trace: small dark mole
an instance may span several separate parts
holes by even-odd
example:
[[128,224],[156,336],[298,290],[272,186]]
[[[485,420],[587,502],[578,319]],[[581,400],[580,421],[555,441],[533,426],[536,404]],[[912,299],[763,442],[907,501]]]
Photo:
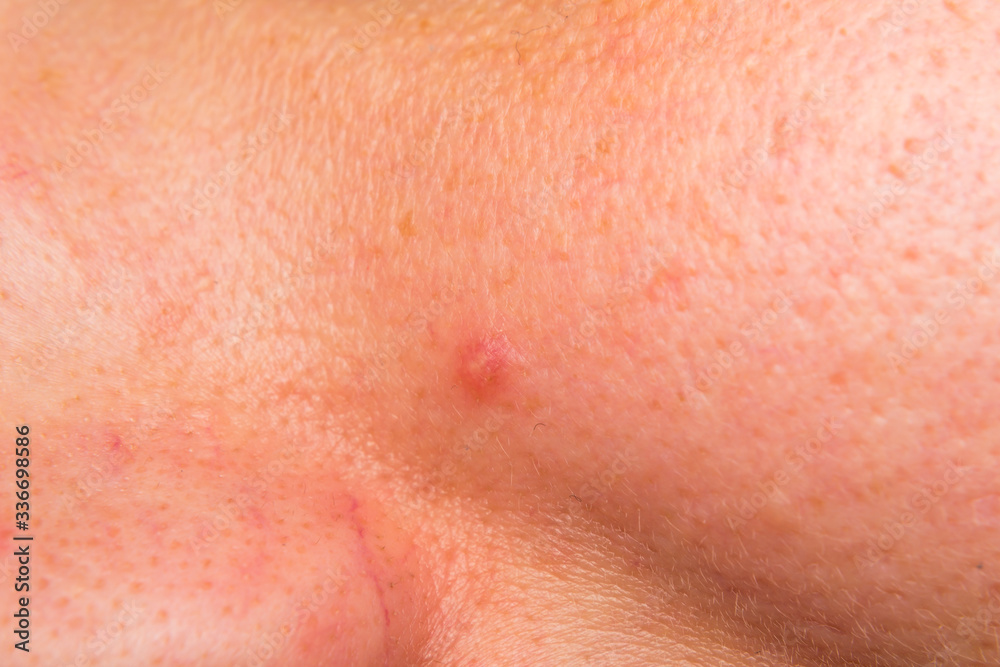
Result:
[[977,566],[977,569],[983,569],[983,563],[979,563]]

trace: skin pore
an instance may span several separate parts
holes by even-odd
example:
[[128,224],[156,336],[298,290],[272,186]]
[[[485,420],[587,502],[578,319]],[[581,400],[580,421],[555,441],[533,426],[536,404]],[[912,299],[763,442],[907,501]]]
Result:
[[[1000,662],[1000,485],[996,478],[998,208],[996,194],[999,10],[987,2],[679,2],[294,2],[34,3],[7,1],[0,11],[8,48],[0,50],[0,428],[31,427],[32,531],[31,654],[3,645],[6,664],[49,665],[988,665]],[[5,609],[16,609],[13,556],[0,561]],[[0,458],[0,484],[14,485],[14,454]],[[0,522],[0,541],[13,545],[14,522]]]

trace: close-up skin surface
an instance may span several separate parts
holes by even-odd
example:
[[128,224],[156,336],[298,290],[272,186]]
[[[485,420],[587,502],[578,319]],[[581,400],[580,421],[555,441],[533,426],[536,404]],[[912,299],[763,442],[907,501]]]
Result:
[[[1000,157],[1000,8],[986,0],[639,1],[193,0],[135,3],[88,0],[7,0],[0,4],[0,447],[1,664],[49,666],[632,665],[766,667],[1000,665],[1000,433],[992,418],[1000,398],[1000,224],[996,182]],[[15,507],[18,480],[29,479],[28,508]],[[16,548],[31,550],[22,591]]]

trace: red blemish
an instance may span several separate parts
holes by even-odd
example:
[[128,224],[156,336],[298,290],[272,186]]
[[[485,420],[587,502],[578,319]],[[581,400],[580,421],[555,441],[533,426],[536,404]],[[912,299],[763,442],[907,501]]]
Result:
[[119,434],[116,429],[109,427],[106,431],[103,438],[106,448],[106,458],[96,465],[108,474],[118,476],[122,471],[124,465],[132,462],[134,458],[131,448],[126,443]]
[[255,506],[250,506],[247,511],[254,524],[257,529],[264,529],[267,525],[267,521],[265,516],[259,508]]
[[357,498],[350,496],[349,516],[350,523],[357,536],[357,542],[356,547],[362,563],[361,570],[370,581],[377,593],[384,621],[384,625],[386,632],[386,641],[388,641],[388,630],[390,623],[390,615],[386,600],[385,592],[378,575],[376,571],[375,558],[365,539],[366,531],[358,512],[359,504]]
[[14,161],[13,161],[0,165],[0,181],[12,181],[20,179],[27,175],[27,171]]
[[478,403],[493,398],[509,383],[510,371],[516,355],[506,335],[501,332],[476,338],[459,349],[458,355],[457,374],[458,385]]

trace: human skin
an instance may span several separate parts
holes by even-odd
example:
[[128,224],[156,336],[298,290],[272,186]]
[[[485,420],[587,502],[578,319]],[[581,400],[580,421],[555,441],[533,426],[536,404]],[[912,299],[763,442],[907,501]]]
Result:
[[[373,17],[361,3],[248,0],[223,11],[210,2],[111,4],[73,0],[25,42],[11,41],[35,5],[3,2],[0,59],[0,433],[4,433],[2,545],[14,545],[15,426],[28,425],[31,439],[31,653],[3,644],[4,665],[987,665],[1000,663],[1000,490],[993,409],[999,400],[996,276],[1000,268],[996,191],[999,9],[987,2],[750,2],[380,3],[368,6],[385,21],[367,43],[356,36]],[[0,560],[6,628],[17,605],[14,556]]]

